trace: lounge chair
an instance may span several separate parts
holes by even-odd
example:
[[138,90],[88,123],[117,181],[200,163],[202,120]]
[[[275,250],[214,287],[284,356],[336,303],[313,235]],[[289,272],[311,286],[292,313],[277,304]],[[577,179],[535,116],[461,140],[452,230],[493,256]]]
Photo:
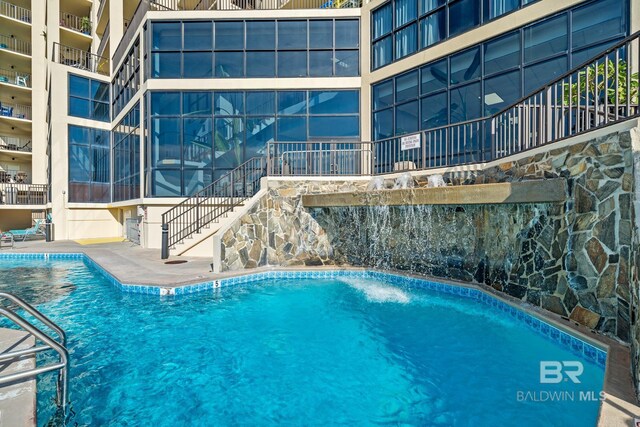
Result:
[[14,237],[12,233],[10,232],[0,232],[0,250],[3,246],[8,246],[12,248],[13,248],[14,244]]
[[33,227],[22,230],[8,230],[13,235],[15,239],[22,237],[22,241],[26,240],[28,236],[35,236],[40,235],[44,236],[44,232],[40,229],[43,222],[41,219],[37,219]]

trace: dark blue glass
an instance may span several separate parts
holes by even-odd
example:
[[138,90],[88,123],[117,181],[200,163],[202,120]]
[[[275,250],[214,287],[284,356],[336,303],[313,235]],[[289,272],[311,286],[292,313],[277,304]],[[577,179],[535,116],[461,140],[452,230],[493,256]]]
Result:
[[422,14],[427,13],[445,4],[447,0],[421,0],[420,9],[420,13]]
[[246,21],[246,46],[247,50],[275,50],[275,21]]
[[90,129],[85,127],[80,126],[68,125],[68,140],[70,144],[79,144],[88,145],[91,141]]
[[107,83],[101,82],[97,80],[91,80],[91,96],[94,100],[108,103],[110,101],[109,96],[109,86]]
[[542,62],[525,68],[523,77],[524,89],[524,93],[527,94],[532,92],[540,88],[568,70],[567,57],[563,56],[561,57]]
[[265,156],[267,143],[275,140],[276,126],[275,117],[256,117],[247,119],[246,146],[246,158],[248,159],[259,156]]
[[391,106],[394,102],[393,83],[393,79],[391,79],[373,86],[373,106],[374,110],[379,110]]
[[87,99],[83,99],[72,97],[69,98],[68,115],[71,116],[86,118],[91,118],[91,101]]
[[309,114],[340,114],[359,113],[359,91],[309,91]]
[[180,167],[182,158],[181,151],[181,120],[176,118],[153,118],[151,129],[151,158],[153,167]]
[[178,50],[182,49],[181,22],[153,22],[152,27],[152,49],[157,50]]
[[428,96],[421,99],[421,129],[426,129],[443,126],[448,124],[448,111],[447,92],[442,92],[437,94]]
[[402,75],[396,78],[396,102],[398,103],[402,102],[406,100],[413,99],[418,97],[418,92],[419,88],[418,83],[418,69],[413,71]]
[[275,114],[275,92],[271,91],[260,92],[258,91],[248,91],[246,94],[246,115],[271,115]]
[[520,71],[516,70],[509,73],[503,74],[490,78],[484,80],[484,101],[485,115],[490,115],[498,112],[518,100],[521,96]]
[[335,52],[335,76],[359,76],[359,50],[341,50]]
[[215,44],[216,50],[242,50],[244,47],[244,22],[240,21],[216,21],[215,26]]
[[255,51],[257,52],[248,51],[246,54],[246,77],[273,77],[276,75],[275,68],[275,52],[263,51]]
[[459,34],[472,28],[480,24],[480,2],[477,0],[458,0],[454,3],[450,3],[449,10],[449,37]]
[[90,117],[95,120],[100,121],[106,122],[110,121],[110,112],[108,103],[97,102],[93,101],[91,104],[92,111]]
[[74,96],[85,98],[90,98],[90,79],[70,74],[69,75],[69,95]]
[[211,167],[213,162],[212,153],[212,118],[185,118],[183,121],[183,152],[184,166],[201,168],[206,166]]
[[311,20],[309,23],[309,47],[313,49],[329,49],[333,48],[333,35],[334,29],[332,20]]
[[395,14],[395,28],[401,27],[403,25],[417,18],[417,0],[394,0]]
[[183,105],[184,115],[199,116],[210,116],[212,113],[212,93],[208,91],[197,92],[183,92]]
[[278,103],[278,109],[277,113],[281,115],[292,115],[307,114],[307,107],[306,92],[302,91],[281,91],[277,93]]
[[180,106],[180,92],[155,92],[151,92],[151,115],[179,115],[181,111]]
[[90,147],[73,144],[69,146],[69,181],[78,182],[90,182],[91,176]]
[[350,48],[358,48],[360,44],[359,20],[335,20],[335,47],[339,49]]
[[307,21],[278,21],[278,49],[307,49]]
[[484,46],[484,68],[485,75],[488,75],[513,68],[520,64],[520,32],[515,32],[487,43]]
[[438,42],[446,38],[446,10],[443,9],[425,17],[420,22],[420,28],[421,38],[420,44],[421,48],[425,48]]
[[225,115],[229,116],[236,115],[244,115],[244,92],[214,92],[214,104],[215,108],[214,113],[216,115]]
[[359,120],[358,116],[309,116],[309,136],[312,138],[353,137],[355,138],[359,136]]
[[392,36],[387,36],[387,37],[378,41],[374,43],[373,48],[373,68],[375,69],[391,63],[393,59],[393,40]]
[[417,24],[413,24],[407,27],[406,27],[401,30],[397,31],[395,37],[395,60],[411,54],[417,50]]
[[426,94],[447,88],[448,86],[448,80],[447,59],[425,66],[421,70],[421,94]]
[[373,134],[374,140],[379,140],[389,138],[393,136],[395,131],[394,126],[393,109],[387,109],[374,113]]
[[619,0],[600,0],[576,9],[571,15],[572,19],[572,48],[578,48],[603,41],[612,38],[624,36],[626,31],[626,14],[625,10],[627,2]]
[[396,127],[396,135],[405,134],[415,132],[419,129],[419,105],[418,100],[396,106],[396,115],[395,119]]
[[178,52],[166,52],[164,53],[153,53],[151,56],[151,76],[155,78],[177,78],[181,77],[181,54]]
[[567,14],[564,14],[547,20],[543,22],[524,29],[524,59],[526,63],[550,57],[559,53],[565,52],[568,47],[568,42],[567,27],[568,23]]
[[282,51],[278,52],[278,77],[303,77],[307,76],[307,50],[303,51]]
[[182,195],[181,172],[179,169],[157,169],[153,171],[152,191],[152,195],[158,197],[173,197]]
[[481,63],[480,51],[479,47],[451,56],[451,65],[450,76],[451,84],[457,84],[476,79],[480,77],[481,69]]
[[484,20],[487,21],[493,19],[502,15],[510,12],[520,7],[520,0],[484,0],[483,10]]
[[243,62],[244,56],[242,52],[215,52],[215,77],[240,77],[244,76],[244,66]]
[[277,141],[307,141],[307,117],[281,117],[277,119]]
[[213,24],[209,21],[204,22],[190,21],[184,21],[184,50],[199,50],[201,51],[212,50],[213,44]]
[[450,97],[450,122],[455,123],[482,117],[482,105],[480,97],[481,93],[481,87],[480,82],[459,87],[451,90]]
[[330,50],[326,51],[309,51],[309,75],[313,77],[324,77],[333,75],[333,68],[334,62],[333,51]]
[[183,193],[184,196],[191,196],[201,190],[207,185],[211,183],[211,169],[189,169],[185,168],[183,171],[183,186],[184,184]]
[[183,52],[183,59],[184,63],[183,68],[183,77],[188,78],[209,78],[213,76],[212,53],[210,52]]
[[372,12],[372,39],[376,39],[391,32],[393,28],[393,24],[392,17],[393,15],[392,2],[388,2],[386,5],[379,8]]
[[215,156],[214,163],[215,168],[234,168],[241,164],[244,160],[243,149],[243,143],[245,130],[244,127],[244,120],[239,118],[215,118],[215,124],[214,147]]

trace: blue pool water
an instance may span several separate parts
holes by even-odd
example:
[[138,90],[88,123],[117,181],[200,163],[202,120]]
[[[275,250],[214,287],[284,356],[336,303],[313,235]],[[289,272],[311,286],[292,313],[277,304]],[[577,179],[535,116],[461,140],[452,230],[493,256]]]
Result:
[[[123,293],[109,284],[99,273],[78,260],[53,261],[0,259],[0,288],[12,291],[31,301],[68,331],[71,360],[70,396],[72,411],[68,424],[89,425],[346,425],[391,424],[465,426],[595,425],[599,402],[580,400],[579,390],[597,393],[602,389],[604,370],[497,309],[479,301],[425,289],[393,286],[379,281],[354,278],[315,280],[274,279],[178,297],[163,297]],[[540,384],[539,361],[577,361],[585,365],[579,383]],[[45,425],[53,413],[53,376],[39,381],[38,423]],[[554,401],[540,402],[546,392],[561,392]]]

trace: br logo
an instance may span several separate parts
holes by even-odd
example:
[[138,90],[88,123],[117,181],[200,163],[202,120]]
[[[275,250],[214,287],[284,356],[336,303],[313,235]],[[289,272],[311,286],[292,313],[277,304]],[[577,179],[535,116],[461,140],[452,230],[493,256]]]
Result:
[[579,376],[583,373],[584,369],[583,364],[578,361],[540,361],[540,383],[547,384],[557,384],[568,379],[577,384],[580,383]]

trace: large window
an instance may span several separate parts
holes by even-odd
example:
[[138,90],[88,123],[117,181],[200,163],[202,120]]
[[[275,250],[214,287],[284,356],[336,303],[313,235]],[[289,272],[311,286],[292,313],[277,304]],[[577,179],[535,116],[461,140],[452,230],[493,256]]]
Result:
[[107,122],[110,120],[109,107],[109,85],[101,81],[83,77],[77,75],[69,74],[68,81],[69,98],[68,99],[68,115],[78,117],[99,121]]
[[351,139],[359,139],[359,90],[320,90],[316,91],[230,91],[150,92],[149,123],[150,127],[145,168],[149,185],[146,196],[164,197],[189,195],[203,188],[222,175],[250,158],[265,155],[267,143],[271,141],[301,141]]
[[116,74],[114,79],[111,84],[112,88],[112,116],[115,118],[138,91],[140,86],[140,44],[138,39],[133,45]]
[[455,36],[505,14],[538,0],[391,0],[372,12],[372,30],[371,34],[372,44],[372,69],[376,69],[451,37]]
[[359,21],[355,19],[302,19],[304,20],[198,21],[170,22],[152,21],[151,61],[150,78],[211,78],[256,77],[359,76]]
[[520,98],[548,83],[571,68],[579,65],[626,36],[628,3],[618,0],[597,0],[507,34],[497,37],[477,46],[435,61],[373,85],[373,114],[372,139],[377,140],[412,132],[483,117],[499,112]]
[[69,182],[68,201],[81,203],[96,202],[110,202],[110,157],[109,142],[110,132],[106,130],[70,125],[68,125],[68,144]]
[[113,164],[113,202],[140,198],[140,115],[139,102],[133,107],[118,124],[113,131],[113,146],[112,150]]

